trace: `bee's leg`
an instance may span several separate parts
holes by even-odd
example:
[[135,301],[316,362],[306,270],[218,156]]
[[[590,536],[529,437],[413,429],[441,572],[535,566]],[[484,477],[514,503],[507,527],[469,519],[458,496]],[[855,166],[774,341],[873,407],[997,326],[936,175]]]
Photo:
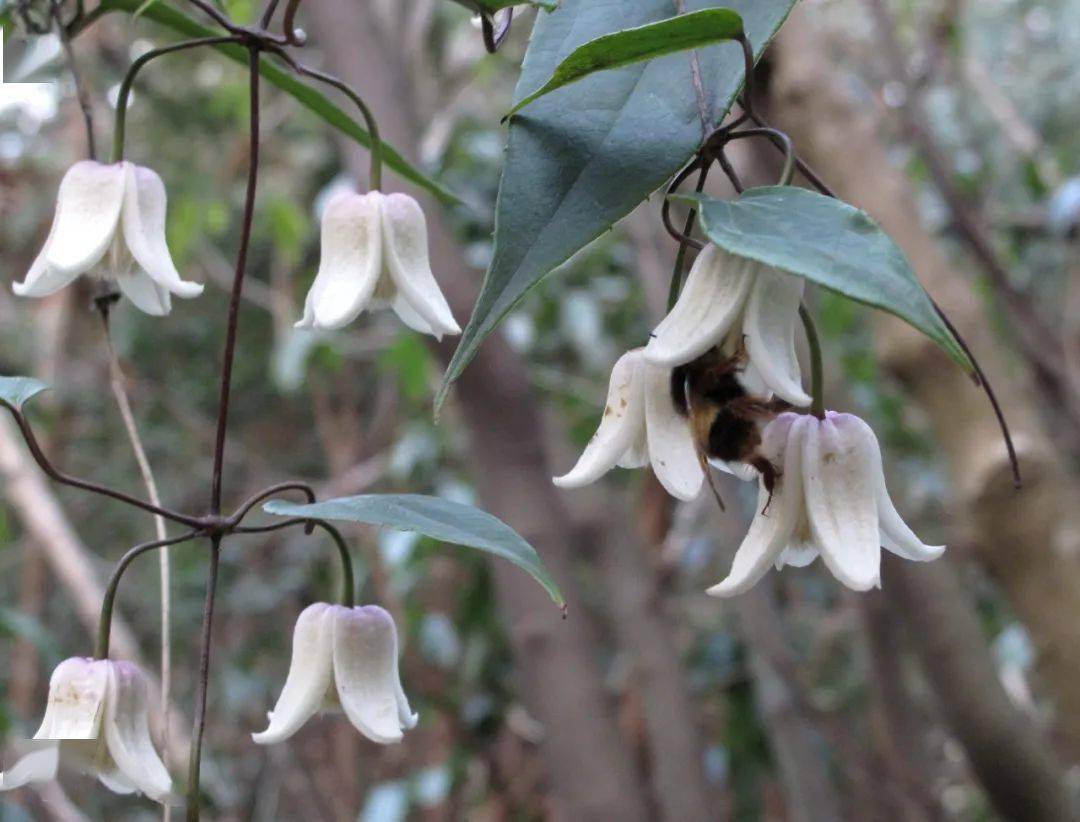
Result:
[[758,455],[753,458],[749,464],[759,471],[761,475],[763,484],[769,496],[761,512],[763,516],[766,514],[772,502],[774,491],[782,476],[781,472],[767,459],[763,456]]
[[698,459],[710,489],[721,511],[726,511],[726,507],[716,487],[709,463],[704,452],[698,449]]

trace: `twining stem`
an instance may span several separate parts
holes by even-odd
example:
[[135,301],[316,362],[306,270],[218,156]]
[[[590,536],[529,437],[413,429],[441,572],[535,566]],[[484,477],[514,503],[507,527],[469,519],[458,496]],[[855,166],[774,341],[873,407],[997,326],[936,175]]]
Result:
[[200,817],[201,791],[200,785],[201,753],[205,722],[214,610],[220,562],[221,537],[211,538],[211,549],[201,637],[200,667],[196,695],[195,716],[190,751],[188,780],[186,800],[187,804],[186,815],[187,822],[198,822]]
[[352,561],[346,542],[337,528],[324,521],[313,519],[312,524],[321,528],[328,533],[334,542],[338,550],[342,564],[342,584],[341,605],[350,608],[355,606],[355,580]]
[[[212,515],[220,515],[222,496],[222,477],[232,375],[238,331],[239,310],[253,223],[258,177],[260,138],[260,84],[259,71],[260,49],[259,44],[251,43],[249,49],[250,136],[248,179],[236,269],[229,305],[221,377],[210,503]],[[210,647],[221,543],[221,534],[212,537],[210,565],[204,612],[200,665],[190,757],[187,796],[187,822],[197,822],[200,815],[200,771],[210,660]]]
[[[690,244],[684,240],[679,243],[668,294],[667,309],[669,313],[674,307],[679,295],[682,285],[686,254]],[[696,210],[692,208],[688,211],[682,233],[684,237],[689,237],[696,217]],[[695,189],[698,194],[703,191],[709,171],[709,164],[705,163],[701,168]]]
[[109,655],[111,628],[115,601],[120,581],[128,567],[136,558],[149,551],[186,542],[199,536],[200,531],[191,531],[175,537],[157,540],[138,545],[129,550],[116,565],[105,592],[100,613],[99,626],[95,650],[95,659],[107,659]]
[[804,304],[800,304],[799,315],[803,325],[809,349],[811,365],[811,389],[812,401],[811,412],[819,419],[825,419],[823,361],[820,340],[813,320],[808,310]]
[[241,38],[234,35],[224,35],[190,40],[172,44],[148,51],[133,62],[122,81],[117,98],[112,156],[112,163],[118,163],[124,159],[124,151],[126,131],[126,115],[133,83],[140,70],[150,61],[160,56],[201,46],[210,46],[240,42]]
[[356,105],[362,116],[370,136],[369,154],[370,158],[369,184],[372,190],[381,190],[383,146],[377,122],[370,109],[360,95],[345,82],[333,76],[300,64],[287,52],[279,48],[271,48],[272,53],[279,57],[297,74],[313,79],[335,88],[345,95]]

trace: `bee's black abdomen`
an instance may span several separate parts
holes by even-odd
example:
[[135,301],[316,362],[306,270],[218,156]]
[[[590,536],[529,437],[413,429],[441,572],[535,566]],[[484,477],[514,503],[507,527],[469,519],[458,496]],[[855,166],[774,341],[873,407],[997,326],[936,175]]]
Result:
[[733,413],[722,407],[717,413],[709,429],[708,448],[709,457],[727,461],[739,461],[745,458],[747,451],[754,447],[759,437],[757,429],[753,421]]
[[713,403],[722,405],[748,395],[734,372],[727,372],[713,379],[703,379],[699,381],[699,385],[694,386],[702,396]]

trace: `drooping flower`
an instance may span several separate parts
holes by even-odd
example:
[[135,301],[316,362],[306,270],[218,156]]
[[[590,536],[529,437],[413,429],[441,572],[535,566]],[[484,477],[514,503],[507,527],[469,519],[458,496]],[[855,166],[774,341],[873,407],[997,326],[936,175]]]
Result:
[[347,607],[317,602],[305,609],[298,617],[294,633],[292,659],[285,685],[274,709],[269,714],[269,727],[262,733],[252,734],[258,744],[274,744],[289,738],[309,719],[323,709],[340,707],[354,726],[365,736],[378,743],[387,744],[401,741],[403,730],[414,728],[419,718],[412,712],[401,684],[398,666],[397,632],[391,615],[379,606]]
[[61,663],[51,676],[48,702],[42,723],[34,739],[33,749],[0,777],[0,790],[12,790],[32,782],[49,781],[55,778],[61,760],[86,773],[96,776],[106,787],[118,793],[142,792],[155,801],[165,803],[171,799],[171,779],[151,740],[148,718],[147,682],[139,668],[129,662],[72,658]]
[[166,191],[161,178],[152,170],[126,161],[109,165],[82,160],[71,167],[61,181],[53,223],[44,246],[22,282],[12,284],[16,294],[31,297],[44,297],[64,288],[79,276],[96,268],[101,276],[115,280],[122,293],[144,312],[158,317],[171,311],[171,295],[187,298],[197,297],[204,290],[202,285],[182,280],[172,260],[166,242]]
[[687,419],[678,413],[671,396],[670,369],[654,366],[645,360],[641,347],[625,353],[612,368],[606,405],[599,427],[574,467],[566,474],[553,480],[559,487],[576,488],[592,483],[614,467],[638,468],[650,463],[658,479],[668,492],[679,499],[690,500],[697,496],[704,479],[704,474],[695,448]]
[[749,361],[770,391],[794,405],[808,406],[812,398],[802,389],[800,369],[795,349],[795,337],[798,309],[805,287],[804,279],[784,273],[753,260],[732,255],[710,243],[697,257],[674,307],[656,328],[644,354],[648,362],[670,368],[690,362],[715,346],[734,349],[744,343]]
[[460,330],[432,272],[429,256],[426,220],[419,204],[410,196],[399,193],[386,195],[378,190],[363,195],[351,192],[343,192],[331,198],[324,209],[321,224],[321,258],[318,272],[306,298],[303,316],[296,327],[335,329],[345,326],[367,308],[391,307],[408,327],[440,339],[445,335],[459,335]]
[[820,555],[833,575],[848,587],[861,592],[880,585],[880,552],[882,546],[907,560],[931,561],[942,555],[945,546],[926,546],[904,522],[892,502],[886,487],[879,444],[870,426],[854,415],[829,411],[825,419],[785,412],[764,430],[762,452],[783,472],[771,498],[760,482],[758,508],[748,532],[737,551],[728,577],[708,590],[709,594],[722,597],[743,593],[755,583],[773,566],[806,566]]

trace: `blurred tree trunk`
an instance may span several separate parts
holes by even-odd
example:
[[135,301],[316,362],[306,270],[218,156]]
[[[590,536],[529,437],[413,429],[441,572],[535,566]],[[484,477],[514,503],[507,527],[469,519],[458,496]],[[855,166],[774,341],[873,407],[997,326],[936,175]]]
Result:
[[[672,691],[683,686],[679,656],[672,645],[663,646],[663,627],[644,609],[622,631],[644,631],[636,668],[647,704],[650,738],[653,791],[637,770],[629,743],[620,736],[602,668],[603,646],[587,612],[574,610],[564,623],[547,597],[527,576],[505,563],[493,563],[498,594],[519,667],[521,696],[545,727],[543,747],[558,816],[575,820],[664,818],[675,819],[710,817],[696,735],[685,693]],[[459,382],[453,399],[469,432],[470,455],[483,506],[508,522],[536,547],[575,609],[584,598],[575,578],[575,564],[586,548],[582,531],[574,526],[561,494],[553,487],[538,404],[524,364],[497,334],[491,337]],[[378,28],[345,0],[328,0],[307,9],[310,25],[336,72],[356,83],[375,112],[385,136],[408,154],[415,154],[426,116],[417,106],[410,72],[427,68]],[[426,207],[433,260],[437,261],[440,281],[459,321],[467,319],[480,281],[479,273],[468,265],[439,207],[428,201]],[[351,169],[363,180],[367,159],[354,149],[349,152]],[[647,577],[628,593],[636,603],[647,597]],[[440,357],[448,359],[454,339],[439,347]]]
[[[1062,551],[1078,490],[1040,431],[1024,375],[1004,364],[1001,351],[972,286],[954,277],[941,247],[923,228],[904,174],[892,166],[871,117],[862,116],[840,83],[810,16],[797,11],[785,26],[775,50],[771,100],[778,124],[793,137],[800,152],[842,196],[873,215],[907,252],[922,280],[967,336],[993,382],[1012,425],[1025,474],[1025,490],[1013,491],[1006,454],[989,407],[961,371],[949,365],[930,342],[894,319],[880,314],[875,326],[883,359],[926,409],[954,480],[958,513],[971,537],[952,541],[974,543],[1002,583],[1040,650],[1040,667],[1057,700],[1063,726],[1073,739],[1080,739],[1080,649],[1073,630],[1080,613],[1080,558]],[[1038,818],[1065,818],[1051,811],[1065,807],[1061,772],[1046,753],[1036,728],[1009,703],[998,681],[983,636],[960,628],[974,624],[970,605],[960,593],[954,570],[944,561],[926,567],[889,562],[884,579],[886,595],[903,592],[911,638],[930,675],[954,732],[965,744],[975,768],[996,805],[1006,814],[1027,802],[1029,820],[1039,808],[1048,812]],[[935,675],[935,664],[951,666],[950,675]],[[935,590],[948,598],[914,597]]]

